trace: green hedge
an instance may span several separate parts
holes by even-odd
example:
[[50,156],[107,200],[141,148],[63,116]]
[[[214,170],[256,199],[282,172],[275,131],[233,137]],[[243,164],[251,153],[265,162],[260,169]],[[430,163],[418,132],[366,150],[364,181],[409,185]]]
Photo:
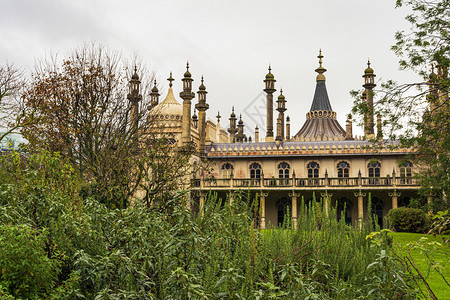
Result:
[[419,209],[402,207],[390,210],[387,216],[388,223],[391,230],[398,232],[403,232],[420,233],[424,232],[428,230],[430,221],[427,215],[423,210]]

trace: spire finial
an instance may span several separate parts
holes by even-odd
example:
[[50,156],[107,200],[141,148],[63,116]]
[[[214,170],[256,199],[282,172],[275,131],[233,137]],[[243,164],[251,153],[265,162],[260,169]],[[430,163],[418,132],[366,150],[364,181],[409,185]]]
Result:
[[170,76],[167,80],[169,81],[169,88],[173,87],[172,86],[172,81],[174,81],[174,79],[172,77],[172,72],[170,72]]
[[370,63],[371,65],[370,60],[370,58],[368,58],[368,60],[367,64],[370,69]]
[[135,63],[134,70],[136,74],[137,72],[137,67]]
[[234,114],[234,104],[232,107],[232,111]]
[[217,123],[220,123],[220,118],[221,118],[219,110],[218,113],[216,117],[217,119]]
[[269,68],[268,69],[270,74],[271,72],[271,64],[269,62]]
[[188,72],[189,69],[189,61],[187,61],[187,63],[186,68]]
[[317,56],[319,59],[319,67],[315,70],[318,74],[319,73],[316,78],[316,81],[325,81],[325,76],[322,74],[327,71],[326,69],[322,67],[322,58],[324,57],[320,48],[319,53],[319,55]]
[[283,90],[281,86],[280,91],[281,96],[283,94]]
[[202,73],[201,80],[202,85],[204,81],[203,77],[203,74]]

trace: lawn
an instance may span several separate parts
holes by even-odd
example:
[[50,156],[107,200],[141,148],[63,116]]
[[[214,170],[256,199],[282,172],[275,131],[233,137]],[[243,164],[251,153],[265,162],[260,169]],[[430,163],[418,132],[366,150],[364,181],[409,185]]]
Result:
[[[449,239],[450,236],[439,236],[436,238],[430,235],[426,236],[427,239],[423,244],[422,250],[417,247],[412,249],[411,254],[421,272],[426,278],[428,283],[438,299],[450,299],[450,289],[440,275],[434,270],[429,267],[430,265],[425,253],[429,251],[429,257],[443,267],[442,273],[448,282],[450,281],[450,246],[443,246],[433,250],[433,246],[427,244],[433,242],[438,242],[442,244],[442,239]],[[404,249],[409,249],[408,244],[416,242],[426,235],[411,233],[390,233],[389,235],[393,237],[394,244],[401,247]],[[408,252],[401,252],[406,256]],[[426,291],[425,285],[421,287]]]

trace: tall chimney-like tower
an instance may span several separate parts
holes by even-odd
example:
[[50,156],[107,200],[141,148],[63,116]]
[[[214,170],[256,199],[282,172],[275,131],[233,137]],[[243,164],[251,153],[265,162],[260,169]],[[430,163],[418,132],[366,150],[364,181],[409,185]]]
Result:
[[198,116],[199,118],[199,124],[198,128],[199,134],[200,139],[199,148],[200,155],[204,155],[205,151],[206,128],[206,111],[209,107],[209,104],[206,103],[206,95],[207,93],[206,88],[204,84],[203,75],[201,79],[201,84],[199,87],[199,91],[197,92],[198,96],[198,102],[195,106],[195,107],[199,112]]
[[[277,137],[280,136],[282,141],[284,139],[285,133],[284,129],[285,127],[284,113],[286,110],[285,106],[286,102],[285,97],[283,94],[282,88],[280,91],[280,95],[278,96],[277,105],[277,110],[279,113],[278,118],[280,121],[280,132],[277,131]],[[278,126],[277,129],[278,131]]]
[[195,93],[192,92],[192,82],[193,80],[190,72],[189,71],[189,63],[187,63],[186,69],[187,69],[182,80],[183,84],[183,90],[180,94],[180,96],[183,100],[183,106],[182,129],[182,146],[188,146],[191,141],[191,100],[195,97]]
[[373,89],[376,85],[374,82],[374,78],[375,76],[374,71],[370,66],[370,61],[367,62],[368,66],[364,72],[363,79],[364,77],[364,82],[363,86],[365,89],[363,97],[363,100],[367,106],[367,110],[365,114],[364,121],[364,134],[366,139],[375,139],[374,130],[374,116],[373,93]]
[[267,113],[266,134],[266,142],[273,142],[274,140],[273,125],[273,93],[276,91],[275,86],[276,79],[275,81],[274,76],[271,72],[271,68],[269,64],[269,72],[266,76],[264,81],[265,83],[265,87],[264,92],[268,93],[267,94],[266,109]]
[[134,74],[133,74],[129,83],[129,94],[127,95],[127,99],[129,100],[131,104],[130,119],[133,130],[137,130],[138,126],[139,118],[139,103],[142,99],[142,95],[140,93],[140,83],[141,83],[137,74],[137,67],[135,66],[134,70]]
[[236,116],[234,112],[234,105],[232,108],[232,112],[230,115],[229,122],[230,120],[230,126],[228,130],[228,131],[230,134],[230,141],[231,143],[235,143],[236,141],[236,134],[238,130],[236,126],[236,120],[237,120]]

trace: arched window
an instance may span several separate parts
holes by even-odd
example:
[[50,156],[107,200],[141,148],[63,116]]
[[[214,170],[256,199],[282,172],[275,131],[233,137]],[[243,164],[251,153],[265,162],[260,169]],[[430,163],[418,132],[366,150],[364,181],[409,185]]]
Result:
[[286,217],[290,217],[288,215],[289,212],[291,212],[291,201],[289,201],[285,196],[277,201],[277,207],[278,223],[278,227],[282,227],[284,222],[287,220]]
[[223,164],[221,168],[222,176],[222,178],[230,178],[231,175],[233,171],[233,165],[227,162],[228,163]]
[[373,163],[369,163],[368,166],[368,176],[371,177],[380,177],[380,172],[381,164],[379,162],[375,162]]
[[400,177],[411,177],[412,175],[412,168],[413,166],[411,162],[405,162],[399,165],[400,169]]
[[351,201],[347,198],[343,197],[338,200],[337,207],[337,220],[339,221],[342,217],[343,216],[346,224],[351,225],[352,223],[352,205]]
[[341,178],[348,178],[349,176],[349,170],[350,166],[347,162],[343,161],[337,164],[338,173],[338,177]]
[[261,178],[261,166],[260,164],[255,162],[256,163],[252,163],[249,168],[250,170],[250,178],[254,179],[258,179]]
[[318,178],[319,176],[319,164],[313,161],[314,162],[310,162],[307,166],[308,172],[308,178]]
[[376,197],[373,197],[372,200],[372,204],[371,213],[374,219],[373,221],[377,223],[380,227],[381,229],[383,226],[383,205],[384,207],[382,200]]
[[406,196],[401,198],[400,199],[398,203],[398,207],[409,207],[411,199],[410,197]]
[[278,165],[279,177],[280,178],[289,178],[289,173],[290,167],[288,163],[284,162],[283,162]]

